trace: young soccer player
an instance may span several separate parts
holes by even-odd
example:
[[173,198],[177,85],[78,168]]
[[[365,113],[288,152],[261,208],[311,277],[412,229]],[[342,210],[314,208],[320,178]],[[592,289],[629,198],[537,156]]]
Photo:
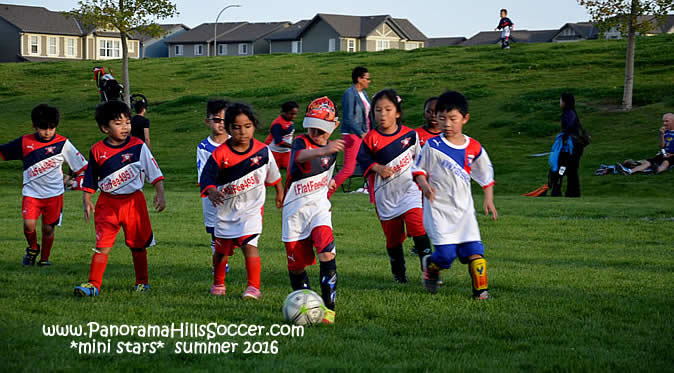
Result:
[[[130,111],[127,105],[120,101],[110,101],[97,106],[95,117],[99,128],[107,137],[93,145],[90,152],[89,163],[82,186],[83,192],[84,218],[87,223],[93,212],[96,235],[96,249],[91,262],[89,280],[74,289],[74,296],[99,296],[103,277],[107,264],[109,254],[120,228],[124,228],[125,242],[131,251],[135,273],[135,292],[149,292],[147,254],[146,248],[154,244],[154,237],[143,192],[144,180],[153,184],[157,191],[153,202],[157,211],[163,211],[165,207],[163,181],[164,177],[147,145],[137,138],[130,136]],[[98,188],[101,192],[96,203],[95,210],[91,198]]]
[[146,118],[147,108],[147,102],[143,97],[137,101],[133,103],[134,109],[137,114],[131,118],[131,135],[140,139],[145,142],[149,149],[151,149],[150,134],[150,120]]
[[[63,204],[64,187],[62,166],[65,161],[78,176],[82,174],[87,165],[84,158],[68,139],[56,133],[60,118],[59,110],[44,103],[35,107],[30,114],[35,133],[22,136],[6,144],[0,145],[0,158],[4,160],[23,160],[23,166],[22,213],[23,217],[24,233],[28,243],[22,263],[25,267],[35,265],[36,256],[40,253],[40,260],[37,266],[51,266],[49,259],[54,239],[54,228],[60,221]],[[42,216],[41,231],[42,229],[41,247],[37,242],[37,219]]]
[[292,101],[288,101],[282,105],[280,115],[271,123],[270,132],[271,141],[269,145],[276,162],[279,169],[283,168],[288,169],[290,152],[291,152],[293,135],[295,131],[293,121],[297,116],[299,108],[296,102]]
[[[226,100],[209,100],[207,106],[205,123],[212,133],[198,144],[197,151],[197,182],[198,184],[205,165],[215,149],[227,140],[231,136],[226,132],[224,123],[225,113],[228,103]],[[216,209],[213,204],[207,197],[202,196],[202,207],[204,223],[207,233],[211,235],[211,245],[212,253],[215,253],[215,241],[214,230],[216,218]]]
[[326,307],[323,323],[334,323],[337,280],[336,252],[331,221],[331,204],[327,195],[328,191],[334,189],[336,184],[332,177],[338,152],[344,149],[343,140],[327,141],[337,125],[334,103],[325,96],[313,101],[309,106],[302,125],[308,129],[308,133],[297,137],[292,145],[291,160],[286,183],[286,195],[284,201],[282,239],[285,245],[291,287],[295,290],[311,288],[305,267],[315,264],[314,246],[320,262],[320,282],[322,297]]
[[435,113],[435,109],[438,97],[432,97],[427,99],[424,105],[424,118],[426,122],[423,126],[415,129],[419,137],[420,143],[420,147],[423,147],[427,140],[440,134],[441,132],[437,120]]
[[422,218],[422,203],[421,192],[413,180],[411,169],[414,159],[420,151],[419,140],[416,131],[400,124],[402,112],[401,99],[393,89],[387,89],[376,93],[372,100],[371,121],[379,126],[367,133],[360,148],[357,160],[366,177],[372,175],[374,180],[373,187],[376,211],[386,237],[386,248],[390,259],[391,269],[396,282],[407,283],[403,244],[406,238],[405,227],[408,235],[412,236],[420,259],[431,252],[429,240],[424,229]]
[[477,141],[463,134],[462,129],[470,118],[467,99],[458,92],[448,91],[439,97],[436,108],[437,117],[443,134],[427,141],[415,163],[414,176],[424,195],[423,212],[423,221],[434,248],[433,254],[423,258],[424,285],[429,292],[436,293],[439,270],[449,268],[457,256],[462,263],[467,264],[473,281],[473,295],[475,299],[484,300],[489,298],[484,250],[475,214],[470,183],[471,178],[483,187],[485,193],[484,212],[496,219],[497,213],[493,200],[493,167],[486,152]]
[[232,137],[215,150],[204,166],[200,180],[202,196],[207,196],[212,203],[217,206],[217,212],[215,228],[215,251],[213,255],[214,281],[210,291],[214,295],[226,295],[225,279],[227,262],[236,247],[241,247],[245,259],[248,285],[242,296],[243,299],[259,299],[262,295],[260,288],[260,258],[257,243],[262,230],[262,216],[266,193],[265,186],[274,186],[276,190],[276,207],[282,208],[283,192],[280,173],[269,148],[262,143],[254,139],[253,135],[258,122],[249,106],[242,104],[232,104],[227,109],[225,117],[225,128]]
[[500,9],[500,20],[498,25],[495,30],[501,30],[501,36],[500,38],[502,49],[510,49],[510,36],[511,32],[514,28],[514,23],[507,17],[508,13],[507,9]]

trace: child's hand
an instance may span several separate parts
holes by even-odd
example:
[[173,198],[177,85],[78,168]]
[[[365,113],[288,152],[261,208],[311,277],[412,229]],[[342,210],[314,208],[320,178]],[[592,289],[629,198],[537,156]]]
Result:
[[94,213],[94,205],[90,200],[86,200],[83,202],[84,208],[84,218],[86,223],[88,223],[92,214]]
[[394,175],[395,173],[393,169],[389,167],[385,166],[380,167],[377,172],[382,178],[386,179]]
[[498,216],[498,214],[494,204],[492,200],[489,200],[485,199],[483,208],[484,208],[485,213],[488,217],[490,212],[492,213],[492,220],[497,220]]
[[422,192],[425,198],[429,200],[429,201],[433,201],[435,199],[436,193],[435,188],[432,186],[428,184],[425,185],[428,185],[422,188]]
[[664,134],[666,130],[665,126],[661,127],[659,131],[661,135],[665,135]]
[[224,203],[224,194],[216,189],[217,188],[212,188],[208,189],[207,194],[208,199],[212,202],[213,206],[217,206]]
[[281,191],[276,193],[276,198],[275,203],[276,201],[276,207],[280,209],[283,207],[284,198],[284,194],[283,190],[279,190]]
[[327,154],[331,154],[339,152],[344,150],[344,141],[340,139],[332,141],[327,145],[326,150]]
[[166,206],[165,198],[163,193],[157,193],[153,201],[156,212],[160,212],[164,210]]
[[336,183],[334,179],[331,179],[328,185],[328,188],[330,192],[333,192],[336,188]]

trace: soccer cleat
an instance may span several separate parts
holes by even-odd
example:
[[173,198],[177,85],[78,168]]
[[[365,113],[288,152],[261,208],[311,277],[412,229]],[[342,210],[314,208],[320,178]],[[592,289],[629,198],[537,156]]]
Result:
[[222,285],[212,285],[210,291],[211,294],[214,295],[221,296],[225,296],[226,294],[226,287],[223,283]]
[[150,286],[147,284],[136,284],[135,287],[134,291],[137,293],[148,292],[150,291]]
[[40,251],[38,246],[38,250],[33,250],[29,247],[26,248],[26,253],[24,257],[23,256],[22,265],[25,266],[31,266],[35,265],[35,262],[36,258]]
[[262,296],[262,294],[260,290],[252,286],[248,286],[246,290],[244,292],[242,296],[242,299],[246,300],[247,299],[259,300]]
[[408,283],[408,279],[405,273],[401,273],[403,274],[394,274],[393,277],[396,282],[401,284],[405,284]]
[[631,169],[628,168],[624,166],[620,163],[616,163],[616,168],[621,174],[626,175],[631,175],[632,173]]
[[327,308],[324,308],[324,312],[323,317],[321,321],[321,323],[328,324],[334,324],[335,320],[335,311],[332,310]]
[[479,295],[474,295],[473,298],[475,300],[490,300],[491,298],[487,290],[483,290]]
[[40,260],[37,264],[39,267],[50,266],[53,264],[50,261],[46,260]]
[[93,284],[89,283],[84,283],[79,286],[77,286],[74,290],[74,294],[75,296],[84,297],[89,297],[98,296],[99,294],[99,289],[94,286]]
[[423,272],[424,276],[423,281],[424,286],[431,294],[435,294],[437,292],[438,284],[439,273],[430,269],[429,268],[430,255],[426,255],[422,260],[423,266]]

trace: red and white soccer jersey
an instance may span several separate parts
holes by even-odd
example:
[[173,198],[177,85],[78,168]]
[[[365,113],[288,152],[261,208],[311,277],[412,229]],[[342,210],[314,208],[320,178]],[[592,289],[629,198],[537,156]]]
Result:
[[[197,182],[198,184],[205,165],[215,149],[221,145],[213,141],[209,136],[200,142],[197,148]],[[202,196],[202,207],[204,224],[210,234],[215,226],[216,214],[216,208],[208,198]]]
[[0,146],[0,157],[4,160],[23,160],[23,196],[41,199],[54,197],[64,193],[63,175],[62,166],[65,161],[72,171],[81,172],[87,165],[87,161],[72,144],[67,138],[57,134],[49,141],[42,140],[34,134],[30,134],[18,138],[6,144]]
[[295,132],[293,122],[285,120],[282,116],[278,116],[272,123],[270,127],[270,132],[272,137],[272,141],[269,145],[270,149],[274,152],[279,153],[283,153],[290,152],[291,148],[280,146],[281,143],[291,145],[292,143],[294,132]]
[[441,134],[441,131],[436,132],[432,132],[424,125],[423,127],[419,127],[415,129],[419,137],[420,147],[423,147],[428,140],[433,137],[437,136]]
[[249,150],[242,153],[231,148],[229,140],[214,151],[204,167],[199,181],[203,197],[208,189],[215,188],[224,194],[224,203],[217,207],[217,217],[215,225],[215,236],[219,238],[232,239],[262,233],[262,215],[266,192],[265,187],[277,184],[281,181],[281,175],[269,148],[261,142],[252,139]]
[[337,155],[336,153],[301,163],[294,161],[303,150],[320,148],[321,146],[315,143],[307,135],[300,135],[294,141],[291,155],[291,159],[286,186],[286,192],[284,200],[282,238],[282,242],[291,242],[303,240],[311,236],[314,228],[321,226],[332,228],[331,217],[331,204],[327,197],[328,187],[334,171]]
[[125,142],[116,146],[108,145],[104,139],[93,145],[90,152],[89,163],[82,186],[83,190],[90,193],[95,193],[97,189],[112,195],[129,195],[143,188],[145,180],[153,184],[164,179],[163,175],[149,149],[142,140],[129,136]]
[[429,184],[435,188],[436,193],[434,201],[430,202],[424,198],[423,209],[424,226],[433,245],[456,244],[481,240],[471,190],[471,178],[484,188],[494,185],[494,174],[493,167],[487,153],[477,141],[467,136],[463,145],[458,146],[451,143],[442,135],[429,140],[416,160],[413,171],[414,175],[426,175]]
[[[402,215],[407,211],[414,208],[421,208],[421,191],[413,181],[411,168],[417,155],[420,151],[419,141],[416,131],[401,125],[395,133],[388,135],[380,133],[377,129],[369,131],[363,140],[357,158],[358,163],[366,176],[370,173],[374,173],[374,189],[376,210],[381,221],[390,220]],[[385,180],[378,174],[372,172],[371,169],[376,163],[394,169],[394,174]]]

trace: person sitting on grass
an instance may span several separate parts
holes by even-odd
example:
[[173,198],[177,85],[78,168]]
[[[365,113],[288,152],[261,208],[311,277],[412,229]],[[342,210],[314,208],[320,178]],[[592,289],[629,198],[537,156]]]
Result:
[[636,173],[648,171],[654,172],[659,174],[669,169],[674,163],[674,113],[667,113],[663,115],[663,125],[660,129],[659,134],[659,144],[660,150],[655,157],[645,160],[638,161],[639,165],[633,168],[629,168],[619,163],[616,165],[618,170],[625,175],[630,175]]

